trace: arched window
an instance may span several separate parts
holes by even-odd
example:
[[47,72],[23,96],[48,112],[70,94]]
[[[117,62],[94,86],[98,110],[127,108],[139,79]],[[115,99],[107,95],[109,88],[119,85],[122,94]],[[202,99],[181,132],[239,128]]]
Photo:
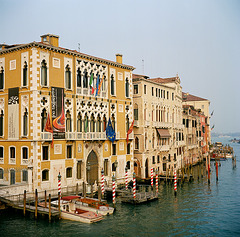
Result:
[[28,80],[28,66],[26,61],[24,62],[23,71],[23,83],[22,81],[23,85],[22,83],[23,86],[27,86],[28,82],[27,78]]
[[145,149],[147,149],[147,133],[145,133]]
[[47,64],[45,60],[44,59],[41,63],[41,86],[47,86]]
[[89,116],[85,115],[84,120],[84,131],[85,133],[89,131],[88,126],[88,121],[89,123],[88,118],[88,117]]
[[153,133],[152,142],[152,148],[154,148],[155,144],[155,138]]
[[103,127],[102,125],[103,130],[101,131],[105,131],[106,129],[106,122],[107,124],[106,120],[106,116],[104,114],[103,121]]
[[71,178],[72,176],[72,167],[68,167],[66,170],[66,178]]
[[4,89],[4,70],[2,66],[0,69],[0,90],[3,89]]
[[26,108],[25,111],[23,115],[23,136],[27,136],[28,134],[28,112]]
[[111,119],[112,123],[112,126],[115,131],[117,130],[115,129],[116,127],[116,122],[115,117],[113,114]]
[[66,131],[68,132],[72,132],[71,119],[71,115],[69,109],[66,114]]
[[137,136],[135,139],[135,150],[139,150],[139,138]]
[[126,121],[126,132],[128,132],[129,128],[129,118],[127,114]]
[[115,95],[115,82],[114,77],[115,76],[111,75],[111,95]]
[[88,88],[88,75],[87,71],[84,72],[83,83],[83,88]]
[[65,68],[65,85],[66,89],[71,89],[71,73],[69,65],[68,64]]
[[126,78],[125,83],[125,95],[128,99],[129,95],[129,82],[128,78]]
[[99,114],[97,117],[97,125],[96,130],[97,132],[101,132],[101,118]]
[[42,111],[41,116],[41,131],[44,132],[45,125],[47,120],[47,115],[45,107]]
[[43,170],[42,173],[42,181],[48,181],[49,179],[49,170]]
[[22,160],[28,160],[28,147],[22,147]]
[[78,113],[77,120],[77,132],[82,132],[82,117],[80,113]]
[[134,104],[134,120],[138,120],[138,104]]
[[3,110],[0,110],[0,136],[3,136],[4,134],[4,117]]
[[77,87],[82,87],[82,81],[80,68],[78,68],[77,71]]
[[95,119],[93,114],[91,115],[90,126],[90,130],[91,132],[95,132]]
[[10,157],[11,159],[15,159],[16,157],[16,148],[14,147],[10,147]]
[[126,166],[129,171],[130,169],[130,161],[127,161]]

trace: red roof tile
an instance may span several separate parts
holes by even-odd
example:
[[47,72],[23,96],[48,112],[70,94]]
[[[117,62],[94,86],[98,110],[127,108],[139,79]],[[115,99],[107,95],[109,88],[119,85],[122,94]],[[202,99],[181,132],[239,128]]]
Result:
[[199,101],[208,100],[206,99],[192,95],[188,93],[182,92],[182,94],[183,102],[188,101]]

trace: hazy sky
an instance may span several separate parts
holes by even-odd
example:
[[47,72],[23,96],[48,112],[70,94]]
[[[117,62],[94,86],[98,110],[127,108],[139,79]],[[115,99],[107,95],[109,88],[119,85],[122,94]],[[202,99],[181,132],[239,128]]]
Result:
[[48,33],[60,35],[60,46],[71,49],[78,49],[78,43],[80,43],[81,52],[115,61],[115,53],[123,53],[123,63],[136,67],[134,73],[145,74],[151,77],[171,77],[179,74],[183,91],[211,100],[210,112],[214,109],[214,114],[211,120],[211,126],[215,124],[214,132],[240,132],[240,4],[240,0],[168,0],[164,1],[158,0],[154,1],[150,0],[108,0],[96,0],[92,1],[70,0],[43,0],[39,1],[31,0],[0,0],[1,18],[1,24],[0,43],[12,44],[17,43],[28,43],[34,41],[40,41],[40,35]]

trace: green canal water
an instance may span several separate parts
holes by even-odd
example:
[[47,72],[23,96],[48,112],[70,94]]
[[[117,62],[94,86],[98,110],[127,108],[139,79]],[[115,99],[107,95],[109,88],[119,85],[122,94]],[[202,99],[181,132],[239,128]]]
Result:
[[[219,170],[219,179],[217,183],[214,163],[210,164],[212,172],[210,185],[208,184],[206,175],[198,181],[197,176],[192,183],[185,183],[182,187],[178,186],[177,198],[174,194],[173,186],[161,183],[159,189],[159,200],[144,205],[134,206],[123,204],[117,198],[116,211],[112,216],[106,216],[102,222],[88,225],[86,224],[64,220],[56,221],[51,223],[43,219],[35,220],[29,217],[24,218],[21,214],[10,211],[5,211],[0,214],[0,237],[9,236],[71,236],[240,236],[240,144],[229,144],[234,147],[234,151],[237,156],[236,168],[233,169],[232,160],[222,161]],[[217,139],[227,144],[229,140]]]

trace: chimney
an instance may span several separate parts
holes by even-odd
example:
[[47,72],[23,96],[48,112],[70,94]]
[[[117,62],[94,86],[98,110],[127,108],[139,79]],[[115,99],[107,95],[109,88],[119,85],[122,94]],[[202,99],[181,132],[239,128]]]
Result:
[[116,54],[116,62],[122,64],[122,54]]
[[44,34],[46,35],[42,35],[41,38],[41,42],[43,43],[47,43],[53,46],[58,47],[59,47],[59,36],[51,34]]

